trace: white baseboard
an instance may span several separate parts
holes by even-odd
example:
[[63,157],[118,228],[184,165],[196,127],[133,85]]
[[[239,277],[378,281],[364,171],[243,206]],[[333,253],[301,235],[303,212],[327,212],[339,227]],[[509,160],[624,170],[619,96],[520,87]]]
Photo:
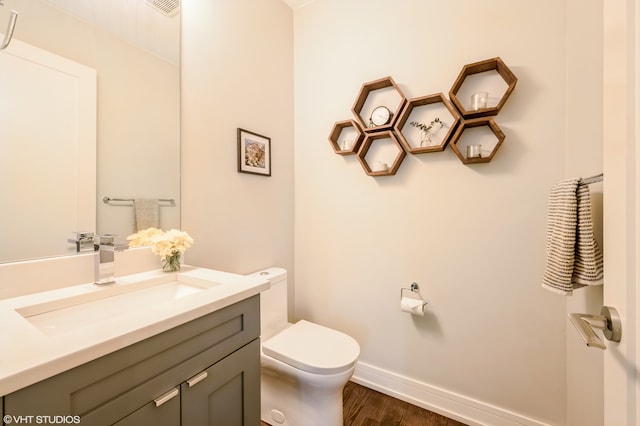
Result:
[[352,381],[396,398],[471,426],[550,426],[549,424],[532,419],[489,404],[429,385],[365,363],[358,362]]

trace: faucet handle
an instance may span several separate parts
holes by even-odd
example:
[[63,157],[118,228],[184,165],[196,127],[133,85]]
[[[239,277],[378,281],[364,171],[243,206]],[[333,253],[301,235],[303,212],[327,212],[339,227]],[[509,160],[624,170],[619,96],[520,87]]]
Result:
[[76,234],[78,240],[89,239],[91,239],[96,235],[92,232],[82,231],[78,231],[74,233]]
[[68,242],[76,245],[76,252],[93,251],[94,249],[94,242],[95,236],[93,232],[78,231],[74,233],[77,235],[75,239],[68,238]]
[[97,245],[114,245],[116,236],[115,234],[99,234],[101,235],[96,235],[95,240]]
[[128,244],[117,244],[116,242],[117,234],[103,234],[95,236],[95,250],[97,251],[101,249],[105,250],[114,251],[122,251],[128,248]]

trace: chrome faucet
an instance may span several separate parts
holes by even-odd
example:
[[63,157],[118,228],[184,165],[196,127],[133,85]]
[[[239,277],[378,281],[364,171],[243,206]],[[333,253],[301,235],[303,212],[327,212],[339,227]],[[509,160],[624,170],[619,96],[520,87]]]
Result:
[[112,234],[106,234],[104,235],[99,235],[94,237],[94,250],[97,252],[95,258],[95,285],[106,285],[115,283],[115,251],[124,251],[128,247],[125,245],[118,245],[115,243],[116,235]]

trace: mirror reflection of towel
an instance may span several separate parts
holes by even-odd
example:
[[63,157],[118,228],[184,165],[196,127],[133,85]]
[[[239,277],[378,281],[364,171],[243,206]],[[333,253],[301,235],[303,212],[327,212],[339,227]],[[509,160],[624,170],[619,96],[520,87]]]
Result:
[[159,201],[156,199],[135,199],[134,201],[135,223],[136,231],[140,231],[152,227],[159,228]]

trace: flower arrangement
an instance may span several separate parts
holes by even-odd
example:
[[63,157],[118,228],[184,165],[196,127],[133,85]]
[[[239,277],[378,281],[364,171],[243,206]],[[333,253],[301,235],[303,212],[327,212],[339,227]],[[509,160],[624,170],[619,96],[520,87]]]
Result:
[[440,124],[440,128],[444,128],[444,122],[439,119],[441,118],[437,117],[433,120],[432,120],[428,126],[422,123],[415,121],[410,122],[411,125],[421,130],[423,135],[422,137],[420,146],[423,147],[427,142],[430,146],[432,144],[431,133],[435,124]]
[[130,247],[152,246],[152,253],[160,256],[163,270],[168,272],[180,270],[180,257],[186,250],[192,246],[194,241],[192,237],[186,232],[175,229],[172,229],[166,232],[153,227],[142,230],[127,237]]

